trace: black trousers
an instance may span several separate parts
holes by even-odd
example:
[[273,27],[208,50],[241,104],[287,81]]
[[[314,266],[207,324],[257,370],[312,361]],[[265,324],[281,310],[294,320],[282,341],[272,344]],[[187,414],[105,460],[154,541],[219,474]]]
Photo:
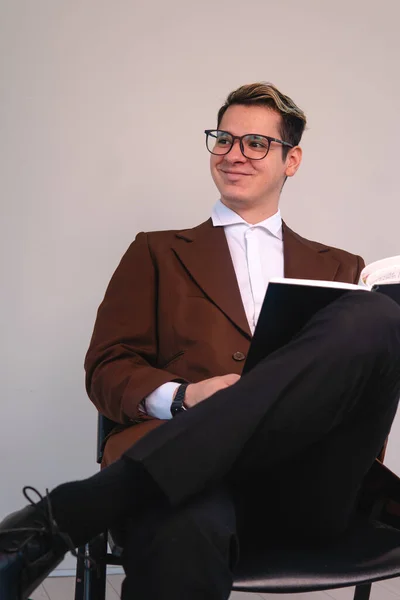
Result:
[[268,357],[232,387],[223,390],[149,434],[125,453],[125,459],[141,462],[170,501],[168,507],[154,508],[130,523],[124,561],[127,577],[123,587],[123,599],[223,600],[229,597],[234,567],[242,538],[273,539],[276,528],[296,536],[321,537],[340,535],[348,526],[354,513],[362,481],[383,446],[396,412],[400,393],[400,308],[391,300],[377,293],[350,292],[317,314],[291,343]]

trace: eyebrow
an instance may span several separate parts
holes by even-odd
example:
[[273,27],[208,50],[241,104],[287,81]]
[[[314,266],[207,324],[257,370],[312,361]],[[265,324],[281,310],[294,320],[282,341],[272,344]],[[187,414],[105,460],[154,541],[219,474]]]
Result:
[[265,138],[271,137],[275,137],[268,134],[255,133],[251,132],[247,132],[239,136],[239,135],[236,136],[235,134],[230,131],[222,129],[218,129],[215,131],[219,131],[223,133],[227,133],[235,137],[241,137],[247,135],[249,135],[259,137],[267,137]]

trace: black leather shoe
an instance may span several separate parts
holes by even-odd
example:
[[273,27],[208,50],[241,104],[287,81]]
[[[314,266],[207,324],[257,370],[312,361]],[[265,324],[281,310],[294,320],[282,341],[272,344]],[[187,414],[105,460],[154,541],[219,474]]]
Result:
[[[0,524],[0,600],[25,600],[28,596],[62,560],[66,552],[70,550],[76,555],[74,545],[69,537],[60,531],[53,517],[51,504],[48,493],[44,499],[36,489],[29,487],[24,487],[23,492],[30,505],[6,517]],[[29,497],[29,492],[33,492],[39,496],[39,502],[34,501]]]

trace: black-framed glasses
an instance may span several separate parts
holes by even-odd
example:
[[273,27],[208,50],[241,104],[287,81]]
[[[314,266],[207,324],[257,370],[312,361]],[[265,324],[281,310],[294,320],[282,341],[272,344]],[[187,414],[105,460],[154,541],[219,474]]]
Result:
[[292,144],[273,137],[256,134],[246,134],[242,136],[235,136],[226,131],[220,130],[205,130],[206,138],[206,145],[209,152],[215,155],[225,155],[230,152],[236,140],[239,140],[239,146],[244,157],[253,160],[260,160],[266,157],[270,148],[271,142],[275,142],[287,147],[294,148]]

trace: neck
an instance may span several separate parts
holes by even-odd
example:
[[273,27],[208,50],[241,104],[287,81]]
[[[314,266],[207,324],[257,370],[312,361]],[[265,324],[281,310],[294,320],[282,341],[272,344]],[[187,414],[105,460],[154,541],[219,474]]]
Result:
[[240,201],[232,202],[225,199],[221,198],[222,203],[235,212],[244,220],[248,223],[254,225],[267,219],[277,213],[278,209],[278,201],[260,205],[253,205]]

